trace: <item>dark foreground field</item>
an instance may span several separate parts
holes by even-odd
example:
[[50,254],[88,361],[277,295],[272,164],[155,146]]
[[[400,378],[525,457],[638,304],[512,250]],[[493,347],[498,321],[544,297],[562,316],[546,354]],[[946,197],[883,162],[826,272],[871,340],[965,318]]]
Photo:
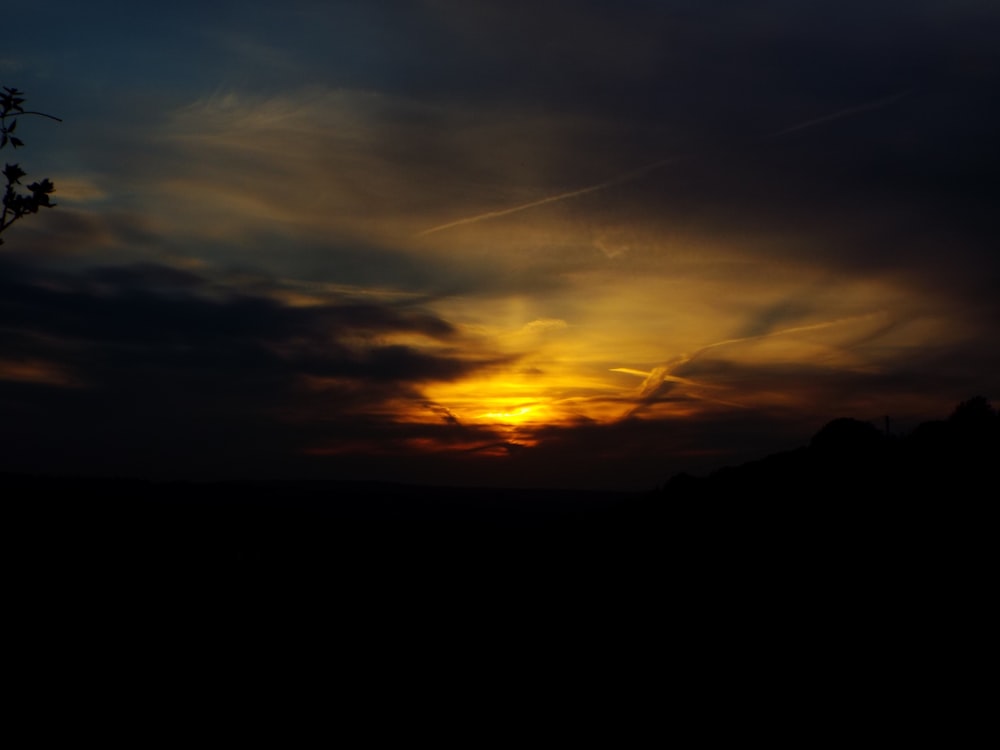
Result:
[[115,681],[115,716],[167,709],[188,717],[230,701],[259,707],[241,726],[257,726],[275,703],[287,699],[303,714],[361,723],[367,732],[513,738],[539,722],[608,745],[641,740],[667,722],[695,727],[702,736],[757,735],[796,741],[805,736],[847,740],[878,725],[879,737],[897,737],[902,726],[943,743],[967,736],[988,706],[975,678],[989,662],[997,559],[991,496],[976,492],[986,471],[957,480],[951,470],[930,472],[922,494],[896,476],[897,464],[880,476],[871,464],[799,451],[703,478],[677,477],[658,492],[634,494],[443,488],[326,482],[157,483],[131,480],[1,476],[11,659],[21,662],[17,713],[48,726],[53,694],[81,710],[72,714],[75,729],[105,731],[102,714],[81,707],[103,702],[100,681]]
[[658,492],[630,493],[422,486],[372,482],[150,482],[142,480],[1,475],[4,536],[21,576],[58,582],[86,576],[97,586],[114,581],[141,588],[153,582],[178,581],[194,590],[217,587],[338,585],[346,588],[456,585],[472,594],[490,582],[510,581],[525,588],[660,590],[711,579],[718,583],[753,575],[765,581],[796,580],[812,586],[817,576],[868,572],[864,587],[888,568],[913,571],[925,566],[932,578],[945,569],[985,566],[993,527],[990,496],[980,477],[958,481],[949,473],[920,478],[919,482],[884,475],[857,456],[849,464],[797,450],[700,478],[676,476]]

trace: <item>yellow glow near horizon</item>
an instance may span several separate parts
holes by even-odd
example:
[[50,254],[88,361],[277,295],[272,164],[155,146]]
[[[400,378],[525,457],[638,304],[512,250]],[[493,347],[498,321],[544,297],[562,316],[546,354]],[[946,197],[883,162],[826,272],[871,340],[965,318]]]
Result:
[[495,420],[505,424],[518,424],[529,420],[532,413],[537,411],[537,407],[531,406],[521,406],[510,410],[504,411],[492,411],[481,414],[479,418]]
[[[847,314],[802,320],[759,333],[725,335],[738,327],[724,312],[698,319],[698,337],[692,329],[671,330],[672,319],[651,313],[656,309],[646,297],[615,295],[601,300],[595,294],[588,314],[568,324],[555,317],[526,323],[509,319],[509,331],[493,331],[498,350],[514,355],[519,345],[531,352],[506,369],[477,374],[459,381],[430,384],[422,390],[434,406],[460,424],[490,427],[513,442],[530,444],[544,427],[569,427],[582,422],[608,424],[625,419],[690,419],[722,410],[807,408],[816,401],[809,374],[877,372],[882,351],[894,351],[888,325],[891,319],[884,311],[853,312],[871,295],[853,290],[855,300],[844,299]],[[855,342],[866,342],[874,335],[883,341],[878,348],[858,347]],[[657,338],[657,328],[671,334]],[[419,422],[429,419],[427,407]]]
[[524,427],[547,424],[560,420],[557,410],[553,408],[553,398],[547,393],[551,388],[551,384],[537,382],[537,378],[508,374],[500,377],[472,379],[458,383],[442,384],[428,390],[434,402],[447,408],[459,422],[469,424],[493,425],[499,427]]
[[[585,372],[575,372],[567,366],[549,361],[543,368],[527,368],[477,376],[461,381],[433,384],[424,390],[425,395],[441,411],[434,415],[437,420],[445,413],[459,424],[489,430],[507,442],[528,446],[537,444],[539,433],[547,428],[572,426],[582,422],[611,422],[621,417],[627,407],[627,396],[635,392],[640,381],[611,373],[598,365]],[[414,415],[422,422],[431,413],[424,405],[422,415]]]

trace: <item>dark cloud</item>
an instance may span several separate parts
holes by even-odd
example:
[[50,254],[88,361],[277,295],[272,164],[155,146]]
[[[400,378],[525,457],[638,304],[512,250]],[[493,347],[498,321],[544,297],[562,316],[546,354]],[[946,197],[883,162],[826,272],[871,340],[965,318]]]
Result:
[[[336,344],[343,336],[363,334],[367,336],[404,332],[445,340],[454,334],[453,326],[426,312],[357,303],[292,307],[262,296],[250,296],[233,291],[220,298],[195,293],[209,282],[190,272],[147,264],[123,268],[101,268],[77,275],[5,266],[0,295],[9,320],[16,320],[19,331],[103,344],[121,343],[149,347],[175,342],[196,348],[224,342],[250,342],[255,345],[276,344],[297,339],[311,342]],[[398,357],[397,347],[387,349]]]
[[[291,423],[303,419],[327,425],[353,420],[389,399],[418,399],[416,384],[458,378],[495,363],[497,358],[471,351],[469,340],[459,352],[456,330],[444,320],[415,308],[352,304],[291,307],[270,299],[233,292],[221,296],[218,287],[193,273],[149,264],[122,268],[96,268],[83,273],[57,272],[4,262],[0,270],[0,348],[3,352],[0,386],[5,444],[18,445],[3,459],[8,468],[27,462],[37,468],[85,468],[188,473],[212,464],[209,454],[221,452],[219,467],[231,466],[240,453],[288,461],[308,446],[311,432],[292,428]],[[382,343],[393,335],[425,337],[430,346]],[[309,388],[310,378],[324,387]]]

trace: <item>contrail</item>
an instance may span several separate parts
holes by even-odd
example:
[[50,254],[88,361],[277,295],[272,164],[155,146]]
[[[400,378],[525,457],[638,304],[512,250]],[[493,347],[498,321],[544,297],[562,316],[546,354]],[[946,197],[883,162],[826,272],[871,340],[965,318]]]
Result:
[[[705,386],[689,379],[676,376],[671,373],[679,367],[689,363],[707,351],[727,345],[822,329],[883,315],[881,311],[805,325],[792,327],[757,335],[723,340],[704,346],[690,355],[683,355],[664,365],[656,367],[650,372],[627,368],[612,368],[612,371],[636,375],[645,378],[637,398],[637,403],[622,418],[628,418],[650,403],[664,382],[676,383],[687,385]],[[706,398],[694,394],[696,398]]]
[[765,139],[776,138],[794,132],[865,112],[882,108],[910,94],[912,89],[908,89],[877,101],[844,109],[824,116],[790,126],[765,136]]
[[[573,198],[632,181],[652,171],[694,155],[686,155],[661,159],[621,174],[606,181],[574,190],[546,197],[527,203],[456,220],[421,231],[415,236],[422,237],[456,227],[505,216],[548,204]],[[824,116],[790,126],[765,136],[760,140],[767,140],[843,118],[884,107],[910,94],[912,90],[908,89],[877,101],[840,110]]]
[[609,371],[636,375],[645,379],[639,397],[640,399],[644,398],[654,391],[664,382],[672,382],[687,385],[699,385],[696,381],[669,374],[671,369],[690,360],[691,359],[681,359],[656,368],[649,372],[630,368],[613,368]]
[[416,236],[424,236],[458,226],[504,216],[547,204],[572,198],[628,182],[638,178],[656,169],[677,161],[684,157],[673,157],[656,161],[622,174],[603,182],[571,191],[550,196],[527,203],[505,209],[483,213],[478,215],[457,220],[422,231]]

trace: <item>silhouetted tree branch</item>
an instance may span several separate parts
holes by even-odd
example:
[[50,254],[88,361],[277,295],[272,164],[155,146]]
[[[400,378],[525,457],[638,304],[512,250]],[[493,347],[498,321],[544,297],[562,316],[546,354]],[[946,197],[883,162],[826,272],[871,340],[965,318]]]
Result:
[[[48,178],[27,185],[28,193],[22,193],[15,186],[21,185],[20,179],[26,176],[26,172],[17,164],[6,164],[2,173],[6,181],[2,201],[2,214],[0,214],[0,235],[18,220],[29,214],[37,213],[40,207],[55,207],[49,196],[55,191],[55,186]],[[24,146],[24,142],[15,134],[20,116],[39,116],[61,122],[60,118],[41,112],[27,110],[23,109],[23,93],[16,88],[2,87],[0,94],[0,150],[9,144],[15,149]],[[4,240],[0,238],[0,245]]]

